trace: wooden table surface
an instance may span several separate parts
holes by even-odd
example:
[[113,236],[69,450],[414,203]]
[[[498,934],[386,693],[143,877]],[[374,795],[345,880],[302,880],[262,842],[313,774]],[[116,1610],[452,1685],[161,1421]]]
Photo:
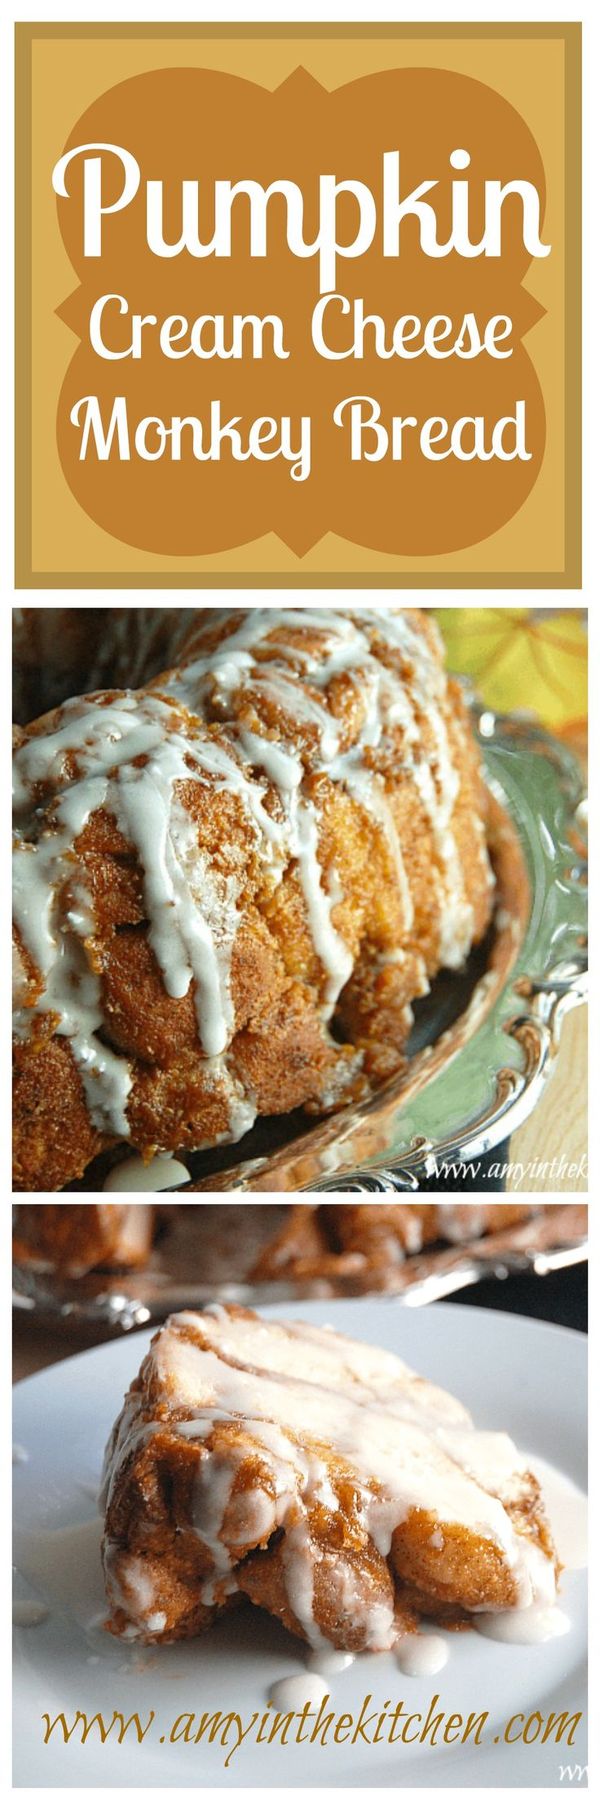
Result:
[[[510,1140],[510,1157],[514,1173],[507,1175],[506,1192],[584,1194],[588,1190],[587,1145],[588,1020],[587,1007],[580,1007],[565,1018],[556,1065],[543,1096],[530,1116]],[[547,1166],[534,1173],[540,1163]],[[517,1165],[524,1165],[525,1177]]]

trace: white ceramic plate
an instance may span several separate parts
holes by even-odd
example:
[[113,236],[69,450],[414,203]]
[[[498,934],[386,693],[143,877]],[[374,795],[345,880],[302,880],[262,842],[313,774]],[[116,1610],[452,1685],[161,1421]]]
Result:
[[[331,1710],[357,1718],[369,1693],[369,1714],[393,1710],[402,1699],[406,1711],[426,1717],[433,1695],[446,1716],[489,1713],[479,1743],[363,1743],[257,1743],[256,1736],[273,1680],[301,1671],[305,1652],[279,1626],[253,1609],[233,1614],[200,1640],[149,1650],[117,1641],[91,1623],[103,1606],[94,1497],[105,1439],[149,1338],[138,1334],[65,1361],[15,1388],[15,1439],[28,1455],[15,1465],[17,1595],[46,1602],[48,1617],[33,1628],[16,1630],[15,1687],[15,1785],[20,1786],[339,1786],[488,1787],[561,1785],[561,1767],[586,1764],[585,1716],[571,1746],[544,1739],[536,1720],[528,1726],[531,1742],[505,1743],[502,1735],[510,1718],[585,1711],[586,1583],[582,1572],[563,1577],[562,1604],[573,1622],[570,1634],[536,1647],[507,1646],[469,1632],[452,1636],[450,1663],[435,1678],[407,1679],[389,1655],[359,1658],[348,1671],[331,1678]],[[453,1305],[410,1311],[388,1297],[261,1308],[268,1316],[298,1316],[393,1350],[425,1375],[460,1395],[482,1427],[507,1429],[521,1447],[559,1467],[583,1488],[586,1474],[586,1343],[578,1334],[510,1315]],[[83,1745],[77,1732],[68,1744],[56,1734],[44,1745],[42,1715],[64,1713],[71,1724],[78,1710],[112,1720],[113,1712],[153,1719],[142,1742],[115,1741],[115,1727],[103,1745],[95,1728]],[[170,1730],[178,1715],[214,1713],[259,1717],[237,1750],[235,1724],[227,1741],[169,1742]]]

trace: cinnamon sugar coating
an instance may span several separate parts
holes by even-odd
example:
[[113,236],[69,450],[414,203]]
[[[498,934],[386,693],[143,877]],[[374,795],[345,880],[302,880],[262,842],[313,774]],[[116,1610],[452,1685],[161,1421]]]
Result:
[[141,690],[101,693],[65,704],[19,734],[16,753],[16,989],[14,1133],[16,1190],[55,1190],[82,1176],[96,1153],[127,1142],[145,1158],[238,1140],[259,1114],[333,1110],[403,1068],[413,1000],[425,991],[441,966],[459,967],[490,922],[492,882],[485,840],[486,800],[477,753],[459,687],[444,676],[440,641],[432,621],[420,613],[283,609],[201,613],[184,634],[176,665]]

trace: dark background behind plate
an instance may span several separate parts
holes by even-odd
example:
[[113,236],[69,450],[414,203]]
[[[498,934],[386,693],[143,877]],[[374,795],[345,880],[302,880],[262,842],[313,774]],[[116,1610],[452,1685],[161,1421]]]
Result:
[[463,1289],[454,1295],[446,1295],[446,1304],[481,1306],[507,1312],[522,1314],[585,1332],[588,1327],[588,1267],[584,1263],[539,1277],[525,1274],[503,1279],[496,1278],[480,1281],[476,1287]]

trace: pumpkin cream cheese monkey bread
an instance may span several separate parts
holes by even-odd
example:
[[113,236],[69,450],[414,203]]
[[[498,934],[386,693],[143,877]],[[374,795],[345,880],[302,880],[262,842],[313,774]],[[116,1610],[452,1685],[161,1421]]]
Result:
[[169,666],[142,687],[111,689],[72,698],[17,733],[15,756],[15,1188],[54,1191],[81,1177],[99,1151],[131,1146],[145,1159],[239,1140],[259,1114],[332,1110],[403,1068],[413,999],[425,993],[439,968],[459,968],[489,923],[494,886],[486,844],[486,791],[461,689],[445,675],[441,641],[433,621],[423,611],[269,607],[200,612],[178,628]]
[[156,1334],[107,1444],[101,1502],[105,1512],[103,1556],[111,1630],[154,1643],[197,1635],[233,1605],[249,1599],[317,1650],[381,1651],[415,1630],[422,1615],[452,1626],[471,1620],[475,1614],[552,1606],[556,1596],[557,1560],[537,1480],[506,1433],[477,1430],[462,1403],[417,1375],[393,1354],[304,1323],[265,1321],[249,1310],[216,1304],[202,1312],[177,1314]]

